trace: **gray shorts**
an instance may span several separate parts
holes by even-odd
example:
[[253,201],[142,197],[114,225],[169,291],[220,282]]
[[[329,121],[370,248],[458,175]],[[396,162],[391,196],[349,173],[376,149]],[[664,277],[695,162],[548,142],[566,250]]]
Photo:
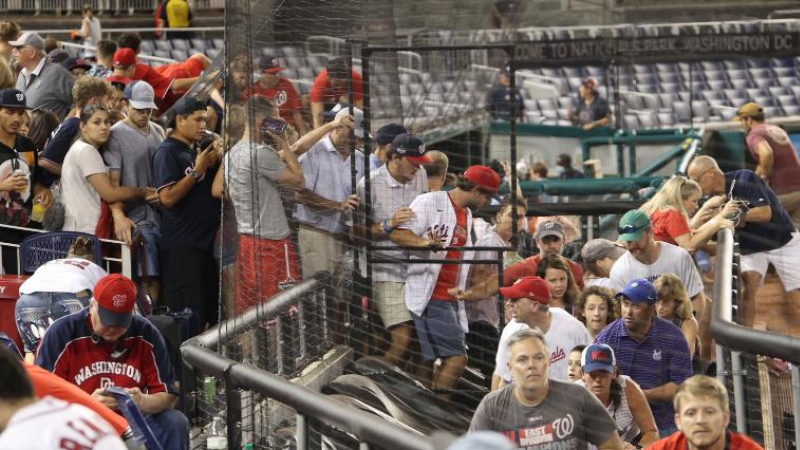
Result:
[[412,321],[411,314],[408,309],[405,302],[405,283],[395,282],[375,282],[373,286],[373,296],[378,309],[379,314],[386,329],[391,328],[399,324]]

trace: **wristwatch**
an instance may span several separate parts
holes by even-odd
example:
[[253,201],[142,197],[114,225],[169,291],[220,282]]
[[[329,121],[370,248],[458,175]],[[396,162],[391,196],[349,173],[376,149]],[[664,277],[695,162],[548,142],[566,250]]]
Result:
[[391,219],[388,219],[383,222],[383,231],[387,234],[392,234],[390,233],[394,230],[393,229],[390,224]]
[[197,181],[199,181],[203,179],[204,175],[204,173],[199,172],[195,171],[193,167],[187,167],[186,171],[185,169],[185,174],[190,176]]

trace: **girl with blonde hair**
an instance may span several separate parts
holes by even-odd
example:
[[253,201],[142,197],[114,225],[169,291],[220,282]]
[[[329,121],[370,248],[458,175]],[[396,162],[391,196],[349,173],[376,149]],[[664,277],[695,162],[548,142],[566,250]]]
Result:
[[703,193],[700,186],[695,182],[683,176],[676,175],[663,184],[653,198],[639,208],[650,216],[656,240],[680,246],[691,253],[697,252],[720,228],[732,228],[734,223],[725,218],[736,212],[732,206],[724,208],[715,214],[710,205],[719,203],[708,201],[698,211],[698,202]]
[[698,332],[698,324],[693,314],[693,306],[685,287],[681,280],[675,274],[665,274],[656,279],[654,285],[658,292],[658,299],[656,303],[656,312],[659,318],[672,322],[681,329],[686,338],[692,357],[700,347]]

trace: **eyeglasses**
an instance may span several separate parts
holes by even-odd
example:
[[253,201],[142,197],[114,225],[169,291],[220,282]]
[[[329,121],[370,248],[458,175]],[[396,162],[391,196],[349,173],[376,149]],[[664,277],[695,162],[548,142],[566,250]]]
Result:
[[619,235],[626,234],[630,234],[635,233],[641,230],[644,230],[649,228],[649,226],[645,224],[646,225],[635,226],[637,225],[626,225],[622,227],[618,227],[617,231]]

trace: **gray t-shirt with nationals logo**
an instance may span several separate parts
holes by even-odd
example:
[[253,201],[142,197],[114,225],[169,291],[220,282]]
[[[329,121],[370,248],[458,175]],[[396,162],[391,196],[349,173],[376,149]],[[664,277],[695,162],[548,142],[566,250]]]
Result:
[[502,433],[520,449],[531,450],[587,450],[589,443],[597,446],[609,439],[616,430],[616,424],[599,400],[584,387],[570,383],[550,380],[548,394],[544,401],[535,407],[523,406],[514,394],[515,385],[510,385],[485,397],[477,408],[470,426],[470,431],[493,431]]

